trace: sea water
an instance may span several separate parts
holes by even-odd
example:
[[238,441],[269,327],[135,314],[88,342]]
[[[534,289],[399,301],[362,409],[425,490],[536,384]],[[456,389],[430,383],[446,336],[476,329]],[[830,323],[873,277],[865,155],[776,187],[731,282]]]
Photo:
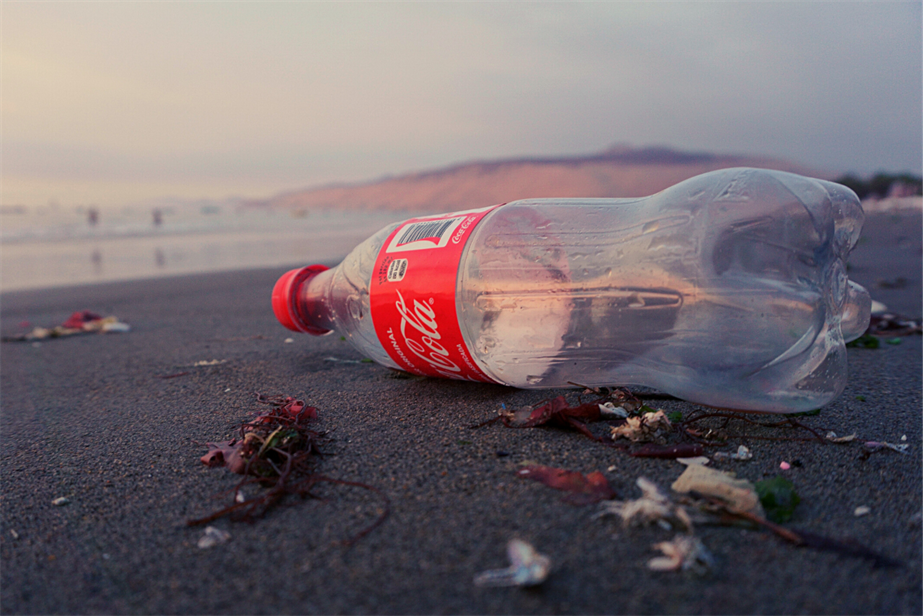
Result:
[[238,205],[200,205],[99,207],[72,207],[50,204],[45,206],[7,206],[0,209],[0,291],[9,291],[256,268],[282,266],[307,262],[336,263],[359,242],[385,225],[413,214],[405,212],[345,211],[330,210],[304,211],[275,209]]

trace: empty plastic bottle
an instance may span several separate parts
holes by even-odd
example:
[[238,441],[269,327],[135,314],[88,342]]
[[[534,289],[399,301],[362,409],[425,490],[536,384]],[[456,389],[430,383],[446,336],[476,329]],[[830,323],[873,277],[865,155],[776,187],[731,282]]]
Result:
[[654,195],[638,199],[529,199],[473,211],[412,219],[386,227],[353,250],[338,267],[311,266],[285,273],[273,290],[273,308],[279,320],[290,329],[319,335],[336,330],[358,349],[383,365],[419,374],[493,382],[524,388],[645,385],[691,401],[717,407],[783,413],[811,410],[828,403],[843,391],[847,373],[845,343],[863,334],[869,322],[870,299],[865,289],[848,280],[844,261],[858,239],[865,215],[855,194],[845,186],[782,172],[739,168],[702,174]]

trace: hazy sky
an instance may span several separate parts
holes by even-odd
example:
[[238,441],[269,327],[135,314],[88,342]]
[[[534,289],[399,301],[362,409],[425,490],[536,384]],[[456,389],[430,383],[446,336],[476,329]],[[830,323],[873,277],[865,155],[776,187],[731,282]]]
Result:
[[616,143],[780,156],[831,172],[921,171],[921,96],[921,2],[710,3],[519,3],[15,2],[0,3],[2,26],[2,203],[116,204],[157,196],[221,198],[232,195],[260,197],[314,184],[368,179],[477,159],[593,153]]

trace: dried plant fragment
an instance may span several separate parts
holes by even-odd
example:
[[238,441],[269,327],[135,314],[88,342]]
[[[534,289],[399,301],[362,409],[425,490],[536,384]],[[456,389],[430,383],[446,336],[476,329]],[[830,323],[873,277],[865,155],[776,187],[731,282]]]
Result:
[[218,529],[212,526],[207,526],[202,537],[198,540],[197,545],[200,549],[208,549],[227,542],[231,536],[229,532]]
[[623,419],[629,417],[629,411],[623,406],[615,406],[613,402],[610,401],[599,405],[599,408],[602,418],[619,418]]
[[517,472],[519,476],[536,480],[552,488],[568,492],[564,500],[575,505],[587,505],[610,499],[615,497],[615,492],[610,486],[607,479],[601,472],[597,471],[584,475],[579,472],[544,466],[533,465],[524,467]]
[[856,439],[857,435],[856,433],[847,436],[839,437],[836,433],[832,431],[828,431],[825,437],[827,441],[835,443],[840,444],[851,442]]
[[740,461],[749,461],[753,456],[749,448],[743,445],[740,445],[735,453],[717,452],[714,454],[714,458],[719,459],[725,458]]
[[672,424],[663,411],[659,410],[653,413],[648,413],[635,417],[628,417],[623,425],[612,427],[611,432],[612,439],[626,438],[634,442],[656,442],[661,444],[665,443],[665,435],[672,430]]
[[507,546],[507,553],[511,566],[505,569],[491,570],[478,574],[474,579],[475,586],[484,587],[503,587],[516,586],[525,587],[539,585],[547,578],[551,565],[550,559],[546,556],[537,552],[529,543],[519,539],[512,539]]
[[720,471],[701,465],[692,465],[687,467],[683,473],[671,486],[674,491],[682,493],[691,493],[716,498],[725,503],[733,511],[747,512],[761,517],[765,516],[759,497],[754,486],[746,480],[735,478],[734,474]]
[[643,477],[639,477],[636,483],[642,492],[642,497],[635,500],[604,502],[604,507],[599,516],[613,514],[620,517],[624,527],[647,525],[654,523],[661,525],[688,530],[692,529],[692,522],[684,508],[673,503],[668,496],[662,493],[657,485]]
[[675,536],[673,540],[657,543],[653,547],[661,551],[665,556],[652,558],[648,563],[648,568],[657,571],[683,571],[690,570],[697,573],[705,573],[713,564],[713,557],[698,538],[694,536],[681,534]]
[[869,441],[864,443],[865,449],[871,452],[883,450],[891,450],[899,453],[906,454],[910,444],[905,443],[899,444],[894,444],[886,442]]
[[709,464],[711,460],[704,456],[696,456],[698,457],[686,458],[676,458],[676,461],[687,466],[694,465],[705,465]]

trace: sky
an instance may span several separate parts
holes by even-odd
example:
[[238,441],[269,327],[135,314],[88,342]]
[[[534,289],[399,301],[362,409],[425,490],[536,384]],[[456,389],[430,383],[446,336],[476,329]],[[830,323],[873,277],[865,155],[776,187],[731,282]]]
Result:
[[122,204],[169,196],[191,199],[262,198],[302,187],[367,180],[474,160],[591,154],[617,144],[668,146],[687,150],[776,156],[829,172],[922,171],[921,2],[378,3],[266,2],[4,2],[0,3],[0,163],[2,204]]

